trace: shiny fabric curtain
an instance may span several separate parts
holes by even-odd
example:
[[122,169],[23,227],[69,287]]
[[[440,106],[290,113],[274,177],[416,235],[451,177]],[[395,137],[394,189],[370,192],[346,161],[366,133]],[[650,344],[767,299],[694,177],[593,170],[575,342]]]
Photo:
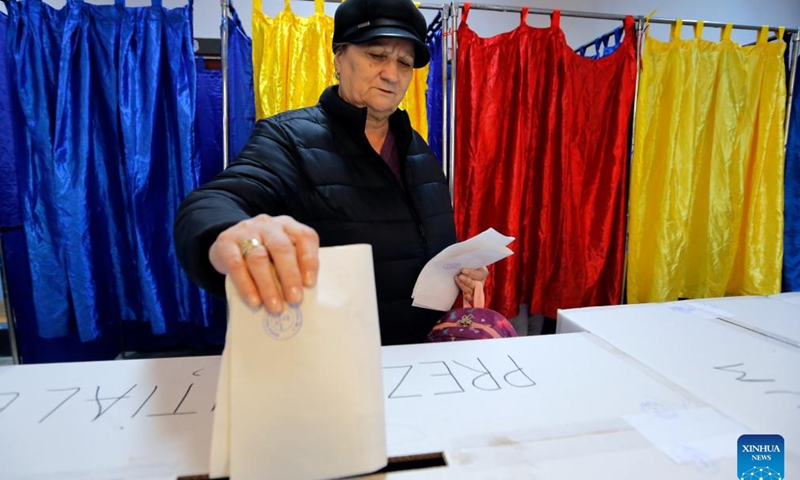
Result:
[[15,130],[16,123],[14,117],[18,114],[11,83],[11,60],[8,55],[7,42],[7,36],[9,19],[7,15],[0,13],[0,187],[0,232],[13,227],[19,227],[21,223],[19,193],[15,164],[18,136]]
[[194,150],[195,72],[191,28],[191,5],[169,11],[156,0],[152,7],[126,8],[121,1],[111,6],[95,6],[72,0],[59,11],[38,0],[9,1],[12,81],[23,117],[25,151],[18,156],[15,167],[19,183],[28,275],[37,282],[30,292],[33,316],[17,320],[36,325],[36,335],[44,340],[75,336],[82,342],[105,341],[112,345],[103,355],[117,355],[120,322],[145,323],[154,334],[171,334],[180,321],[208,325],[213,315],[208,296],[189,283],[173,254],[171,226],[180,200],[198,185],[198,160]]
[[202,59],[199,59],[197,69],[196,108],[195,129],[197,142],[197,152],[200,167],[199,184],[204,184],[223,170],[223,130],[222,107],[222,72],[218,70],[206,70]]
[[[261,0],[254,0],[252,25],[253,37],[253,70],[255,89],[256,119],[262,119],[284,111],[315,105],[319,100],[319,96],[326,87],[336,83],[332,47],[334,19],[324,13],[324,0],[315,0],[315,13],[309,18],[300,17],[293,12],[289,0],[284,0],[284,10],[273,18],[266,15],[262,12]],[[425,106],[425,93],[428,67],[414,70],[414,76],[400,108],[406,110],[410,117],[412,126],[423,138],[427,138],[427,122]]]
[[[793,95],[790,113],[789,133],[787,139],[785,171],[785,196],[784,219],[785,223],[784,240],[783,285],[783,291],[800,291],[800,74],[795,73]],[[790,67],[792,59],[788,57],[787,63]]]
[[232,17],[228,23],[229,35],[228,57],[229,121],[229,142],[230,158],[235,157],[248,141],[256,118],[253,79],[252,46],[251,40],[244,31],[236,10],[231,5]]
[[[599,59],[607,56],[613,53],[619,47],[624,30],[621,26],[614,30],[599,37],[594,42],[594,54],[589,56],[586,55],[586,46],[582,47],[576,50],[577,54],[584,57],[594,59]],[[609,44],[611,41],[613,37],[613,43]]]
[[[230,155],[232,159],[242,149],[249,139],[251,131],[254,125],[255,109],[252,74],[251,43],[249,37],[244,33],[238,15],[231,6],[232,16],[228,23],[229,34],[228,55],[228,118]],[[196,116],[195,125],[197,150],[200,171],[199,184],[204,184],[224,169],[223,155],[222,70],[205,69],[205,60],[199,58],[197,62]]]
[[449,90],[443,93],[442,74],[443,66],[441,60],[443,46],[442,25],[440,12],[431,23],[428,28],[426,43],[431,56],[427,81],[426,106],[428,131],[427,139],[430,147],[439,159],[440,163],[444,161],[442,157],[442,149],[444,140],[442,131],[443,125],[443,112],[447,104],[444,99],[449,97]]
[[628,301],[632,303],[734,295],[760,295],[780,292],[783,233],[784,120],[786,91],[783,61],[784,41],[767,42],[768,30],[762,30],[755,46],[742,47],[730,40],[731,25],[726,27],[719,42],[702,41],[702,23],[697,26],[694,40],[680,40],[681,22],[676,23],[669,43],[646,37],[640,80],[631,181],[628,283]]
[[489,38],[479,38],[466,23],[469,10],[466,5],[458,31],[458,55],[455,178],[455,216],[458,235],[463,240],[491,227],[518,240],[509,246],[517,253],[495,265],[487,283],[488,305],[509,317],[517,315],[519,304],[529,304],[529,312],[555,318],[557,309],[620,303],[625,227],[626,172],[629,123],[635,87],[635,42],[632,16],[625,21],[625,37],[616,53],[600,61],[581,58],[567,44],[559,24],[559,11],[553,12],[551,28],[533,28],[524,23],[528,13],[523,9],[521,25],[512,31]]

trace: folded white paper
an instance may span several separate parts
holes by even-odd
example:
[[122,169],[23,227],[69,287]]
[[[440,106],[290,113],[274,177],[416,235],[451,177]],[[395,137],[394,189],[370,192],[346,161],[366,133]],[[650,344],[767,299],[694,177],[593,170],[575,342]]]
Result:
[[480,234],[465,241],[452,245],[441,252],[428,262],[419,275],[412,294],[413,306],[442,311],[450,310],[460,291],[454,281],[454,276],[463,268],[483,268],[513,254],[507,247],[515,238],[502,235],[490,227]]
[[379,324],[371,248],[368,244],[320,249],[320,266],[317,287],[306,290],[303,303],[298,307],[286,307],[281,315],[271,315],[261,308],[249,308],[227,280],[229,316],[228,335],[221,367],[216,406],[210,470],[214,477],[229,473],[232,480],[273,478],[307,480],[348,476],[374,471],[387,464]]

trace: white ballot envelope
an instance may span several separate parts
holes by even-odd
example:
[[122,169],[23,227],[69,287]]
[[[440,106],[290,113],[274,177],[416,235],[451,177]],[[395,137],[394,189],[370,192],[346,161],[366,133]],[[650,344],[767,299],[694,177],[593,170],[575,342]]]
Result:
[[303,303],[298,307],[286,306],[280,315],[271,315],[262,308],[251,308],[241,298],[227,278],[228,330],[219,379],[213,431],[210,471],[211,478],[230,476],[231,480],[264,479],[309,480],[350,476],[374,471],[385,466],[387,462],[380,337],[371,246],[367,245],[320,248],[320,268],[316,287],[305,290]]
[[442,311],[450,310],[460,291],[454,281],[454,276],[463,268],[480,268],[488,266],[515,253],[506,247],[516,238],[502,235],[490,227],[480,234],[465,241],[450,246],[442,251],[428,262],[419,275],[412,294],[413,306]]

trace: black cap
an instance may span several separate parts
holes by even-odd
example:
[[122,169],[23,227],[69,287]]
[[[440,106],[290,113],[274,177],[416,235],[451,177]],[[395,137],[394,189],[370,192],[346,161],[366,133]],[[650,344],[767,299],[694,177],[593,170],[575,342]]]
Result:
[[363,43],[376,38],[386,37],[403,38],[414,43],[415,53],[414,68],[421,68],[428,64],[430,55],[425,44],[427,25],[423,15],[411,0],[346,0],[336,9],[334,21],[333,45],[347,43]]

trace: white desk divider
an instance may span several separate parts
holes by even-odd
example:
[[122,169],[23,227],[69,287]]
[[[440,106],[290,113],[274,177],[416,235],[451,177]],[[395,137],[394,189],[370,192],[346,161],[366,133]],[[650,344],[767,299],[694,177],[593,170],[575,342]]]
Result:
[[788,292],[774,295],[770,295],[769,298],[770,298],[795,305],[800,306],[800,292]]
[[718,319],[713,315],[705,318],[683,302],[561,310],[558,316],[558,332],[588,331],[608,342],[731,417],[746,425],[758,433],[784,435],[787,451],[800,452],[800,349],[769,337]]
[[435,345],[412,345],[383,348],[384,383],[390,456],[409,456],[466,447],[501,443],[510,433],[585,424],[590,431],[595,422],[641,414],[657,409],[683,410],[705,406],[629,358],[590,335],[578,334],[471,342],[452,342]]
[[189,357],[181,358],[30,365],[0,367],[0,479],[63,478],[86,480],[115,478],[172,479],[178,476],[207,473],[212,419],[219,362],[219,357]]
[[[750,430],[591,334],[581,334],[391,347],[382,349],[389,457],[444,452],[456,469],[471,451],[517,443],[565,447],[560,461],[567,462],[570,444],[598,435],[622,435],[618,450],[602,450],[610,456],[596,459],[600,468],[629,449],[638,464],[656,456],[667,469],[641,473],[649,478],[695,478],[693,473],[716,469],[728,476],[737,438]],[[0,381],[0,479],[165,479],[206,473],[219,357],[185,358],[1,367]],[[477,473],[458,478],[497,478],[501,471],[525,471],[531,464],[518,468],[511,465],[491,471],[474,464]],[[428,472],[391,474],[391,479],[432,478]],[[556,457],[551,464],[542,459],[536,471],[558,472]],[[720,393],[736,396],[737,384],[729,381],[720,387]],[[568,479],[573,468],[546,478]],[[714,371],[727,380],[731,371]]]
[[718,318],[755,331],[800,348],[800,296],[794,296],[790,293],[776,296],[761,296],[731,297],[691,300],[670,303],[670,307],[678,307],[689,313],[693,309],[695,314],[709,318]]

